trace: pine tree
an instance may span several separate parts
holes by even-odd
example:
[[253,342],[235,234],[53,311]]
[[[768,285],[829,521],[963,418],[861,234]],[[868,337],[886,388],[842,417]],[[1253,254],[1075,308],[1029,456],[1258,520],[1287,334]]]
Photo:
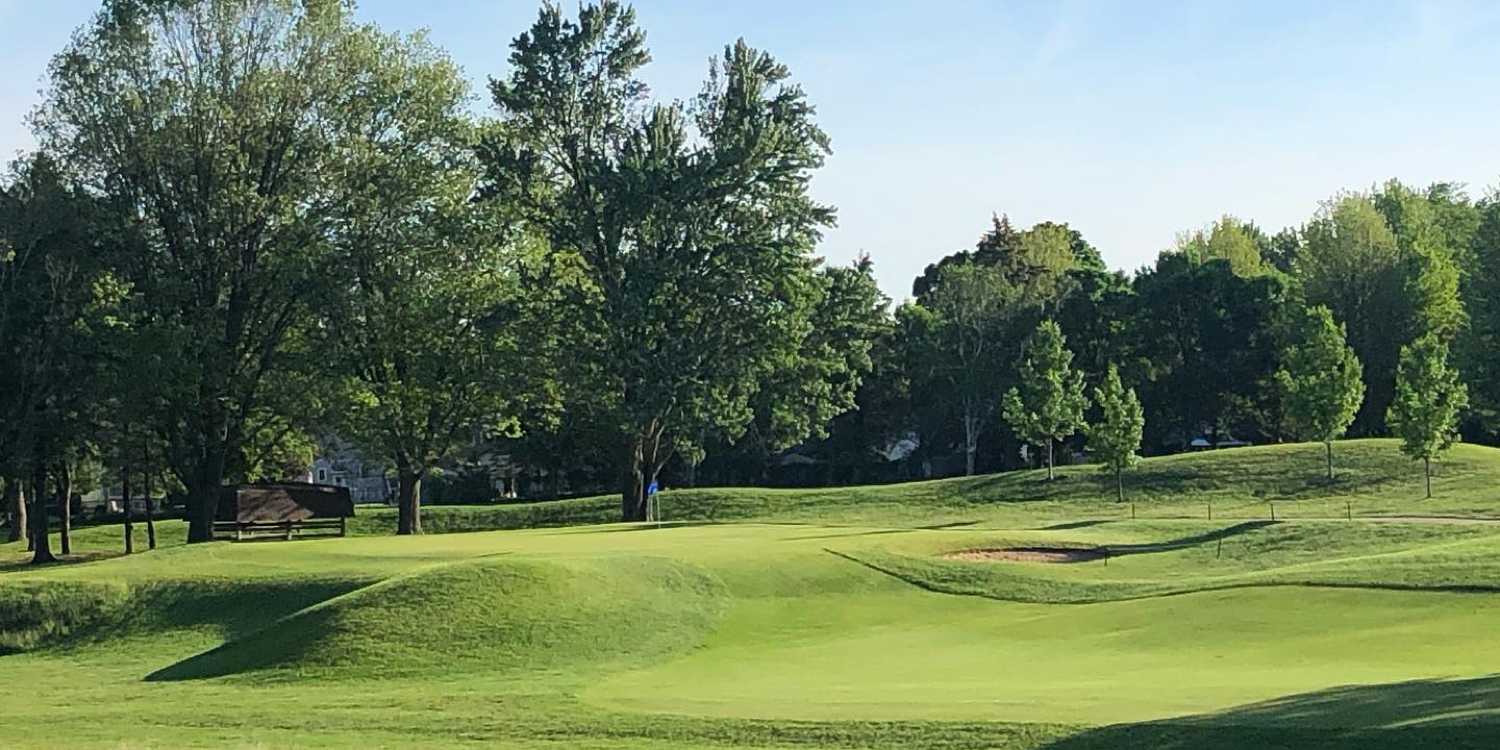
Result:
[[1085,424],[1084,413],[1088,406],[1082,375],[1071,369],[1072,353],[1066,349],[1064,336],[1056,322],[1044,320],[1029,341],[1029,353],[1021,367],[1020,388],[1010,388],[1004,399],[1004,416],[1017,434],[1033,443],[1045,445],[1048,481],[1054,478],[1054,443],[1072,435]]
[[1139,463],[1137,451],[1141,444],[1145,421],[1142,406],[1134,390],[1125,388],[1114,365],[1110,365],[1103,383],[1095,391],[1095,398],[1103,412],[1101,421],[1087,428],[1089,451],[1115,474],[1118,501],[1124,502],[1123,472]]
[[1427,498],[1431,499],[1431,461],[1449,448],[1458,439],[1457,424],[1459,416],[1468,405],[1468,387],[1461,382],[1457,371],[1448,365],[1448,344],[1436,336],[1426,335],[1402,349],[1397,375],[1396,394],[1387,418],[1396,435],[1402,439],[1402,451],[1410,457],[1423,459]]
[[1297,333],[1297,340],[1286,352],[1282,367],[1275,376],[1283,394],[1287,418],[1294,433],[1301,439],[1318,441],[1324,443],[1328,478],[1333,480],[1332,441],[1341,436],[1353,421],[1364,398],[1363,374],[1361,365],[1353,350],[1347,345],[1345,328],[1334,321],[1331,311],[1322,305],[1308,309]]

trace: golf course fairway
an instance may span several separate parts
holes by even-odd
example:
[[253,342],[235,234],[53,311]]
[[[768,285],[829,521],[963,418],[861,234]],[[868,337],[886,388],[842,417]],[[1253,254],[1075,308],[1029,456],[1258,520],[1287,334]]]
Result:
[[[682,518],[659,526],[595,525],[269,543],[170,545],[149,553],[34,569],[12,563],[21,551],[7,544],[0,583],[0,748],[563,748],[822,747],[855,748],[1491,748],[1500,742],[1500,526],[1438,504],[1398,508],[1421,477],[1348,482],[1284,498],[1277,521],[1224,510],[1212,520],[1185,512],[1206,495],[1230,508],[1230,485],[1159,491],[1135,510],[1093,497],[1092,469],[1072,469],[1079,498],[1071,515],[1065,498],[972,501],[948,496],[965,483],[853,490],[842,506],[822,492],[777,494],[759,519],[732,502],[734,522]],[[1476,489],[1449,503],[1473,511],[1500,476],[1500,452],[1465,446],[1445,469],[1445,484]],[[1008,550],[1087,550],[1079,563],[990,560],[971,553]],[[872,517],[881,491],[920,493],[885,524]],[[118,527],[77,529],[78,548],[101,552],[117,541]],[[1256,462],[1276,447],[1198,459],[1205,472],[1226,461]],[[1363,444],[1370,465],[1351,470],[1377,475],[1392,443]],[[1361,512],[1333,518],[1325,509],[1358,500]]]

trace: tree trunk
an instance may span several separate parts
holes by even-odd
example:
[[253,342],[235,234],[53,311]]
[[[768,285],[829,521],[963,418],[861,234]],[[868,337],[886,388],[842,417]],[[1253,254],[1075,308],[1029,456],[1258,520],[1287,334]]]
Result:
[[964,408],[965,412],[963,417],[965,432],[966,476],[973,476],[976,471],[978,428],[977,421],[972,413],[972,406],[966,401]]
[[125,554],[130,555],[134,553],[132,500],[129,467],[122,471],[122,498],[124,517],[123,523]]
[[148,468],[143,475],[143,485],[146,513],[146,525],[148,545],[149,550],[156,550],[156,536],[154,526],[154,501],[152,494],[151,474]]
[[216,442],[196,464],[192,485],[187,488],[190,520],[188,540],[189,544],[212,542],[214,538],[213,530],[217,515],[217,509],[225,472],[224,445]]
[[696,488],[696,475],[699,463],[692,461],[685,461],[685,483],[688,488]]
[[1055,477],[1054,472],[1054,442],[1050,437],[1046,441],[1046,453],[1047,475],[1048,481],[1052,481]]
[[33,472],[31,483],[31,505],[30,514],[32,531],[31,536],[34,546],[32,564],[41,564],[57,562],[50,548],[49,523],[46,502],[46,481],[44,468],[36,468]]
[[622,521],[627,523],[644,521],[646,517],[645,498],[645,479],[642,465],[644,449],[644,439],[638,434],[633,434],[625,440],[621,457]]
[[29,538],[28,519],[23,482],[20,478],[13,477],[6,479],[5,499],[6,503],[6,511],[11,515],[11,525],[6,542],[18,542],[25,538]]
[[1117,464],[1115,468],[1115,474],[1117,482],[1117,500],[1120,502],[1124,502],[1123,481],[1123,472],[1122,467]]
[[70,538],[71,524],[71,496],[72,490],[71,473],[68,465],[65,461],[58,464],[55,476],[58,492],[58,496],[60,523],[60,548],[63,555],[72,555]]
[[1326,462],[1327,470],[1327,477],[1331,482],[1334,478],[1332,458],[1332,450],[1331,441],[1325,441]]
[[421,491],[422,473],[412,469],[408,465],[398,468],[398,527],[397,534],[402,536],[422,534],[421,513]]
[[1426,498],[1429,499],[1433,498],[1431,483],[1431,477],[1430,458],[1424,457],[1424,471],[1426,487]]

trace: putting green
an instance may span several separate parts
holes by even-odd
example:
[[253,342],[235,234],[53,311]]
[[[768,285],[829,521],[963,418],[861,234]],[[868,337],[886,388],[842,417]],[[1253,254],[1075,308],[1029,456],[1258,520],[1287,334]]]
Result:
[[[723,631],[690,656],[658,667],[619,675],[585,693],[586,699],[629,710],[790,719],[924,719],[1110,723],[1135,722],[1214,713],[1247,704],[1347,685],[1488,676],[1500,672],[1500,652],[1482,635],[1500,621],[1500,603],[1467,595],[1291,589],[1258,589],[1101,604],[1054,606],[982,601],[942,602],[934,594],[890,595],[861,601],[857,609],[841,600],[739,603]],[[1396,720],[1351,708],[1297,719],[1318,727],[1384,726]],[[1484,713],[1500,722],[1500,707],[1490,705]],[[818,616],[831,608],[838,617]]]

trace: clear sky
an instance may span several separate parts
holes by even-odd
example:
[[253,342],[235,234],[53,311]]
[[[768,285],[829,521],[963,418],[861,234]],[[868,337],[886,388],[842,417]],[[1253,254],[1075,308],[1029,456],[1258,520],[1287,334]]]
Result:
[[[899,300],[924,266],[951,251],[971,246],[997,211],[1027,225],[1043,220],[1068,221],[1097,246],[1112,266],[1131,270],[1149,262],[1180,233],[1229,212],[1273,230],[1305,221],[1321,201],[1342,189],[1362,189],[1393,176],[1418,185],[1438,180],[1465,182],[1476,196],[1500,179],[1500,3],[1480,0],[1160,2],[1069,1],[1041,2],[790,0],[728,1],[642,0],[635,5],[656,59],[643,73],[658,97],[683,99],[696,93],[711,55],[740,36],[786,61],[815,104],[836,152],[815,182],[816,195],[839,208],[840,227],[828,233],[821,251],[832,263],[870,252],[885,290]],[[32,144],[22,118],[34,105],[47,60],[98,7],[98,0],[0,0],[0,153],[8,157]],[[359,15],[388,29],[427,28],[477,82],[505,72],[509,41],[530,24],[538,6],[530,0],[362,0]]]

